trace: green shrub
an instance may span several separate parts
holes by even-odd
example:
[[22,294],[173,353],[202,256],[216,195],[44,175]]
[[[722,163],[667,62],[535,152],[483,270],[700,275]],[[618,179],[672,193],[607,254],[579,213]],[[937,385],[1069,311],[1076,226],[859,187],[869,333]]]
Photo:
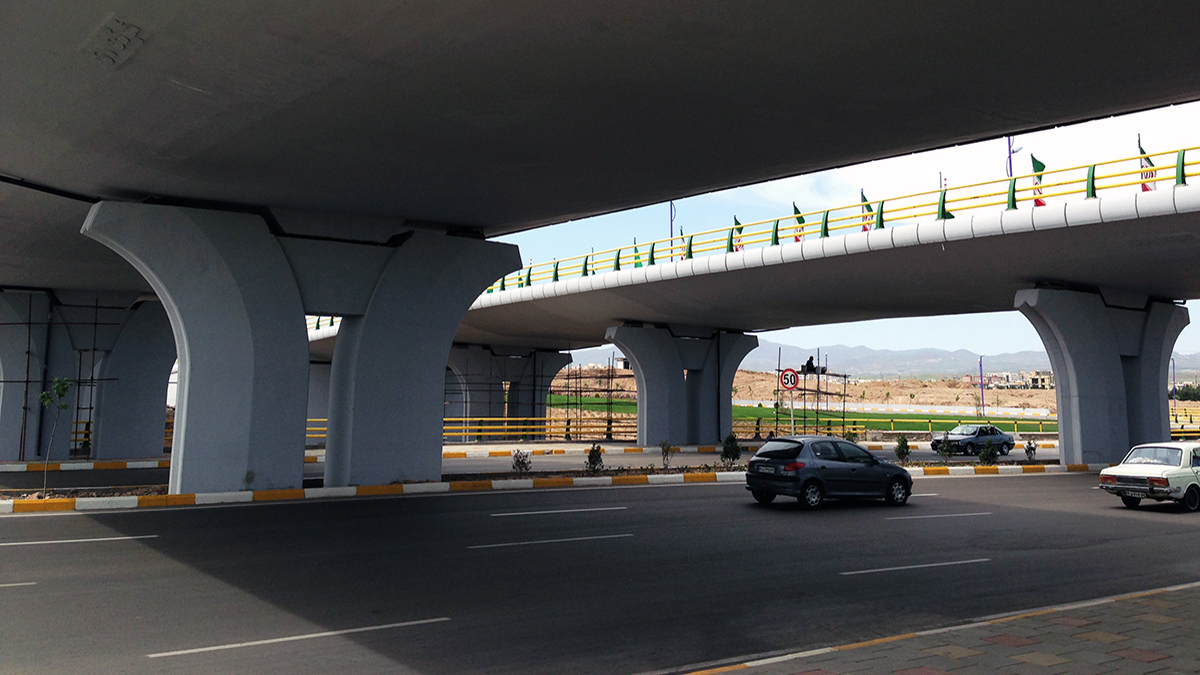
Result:
[[593,444],[589,450],[584,466],[584,470],[590,474],[596,474],[604,470],[602,449],[599,444]]
[[531,453],[518,450],[514,450],[512,454],[512,469],[518,476],[522,476],[531,471]]
[[980,464],[987,465],[995,465],[1000,451],[995,447],[990,439],[985,442],[983,447],[978,451],[978,459]]
[[723,443],[721,457],[722,464],[727,471],[732,469],[735,464],[740,460],[742,449],[735,435],[731,432],[725,439]]
[[894,453],[898,461],[902,463],[907,462],[909,457],[911,454],[911,449],[907,438],[904,434],[897,437]]

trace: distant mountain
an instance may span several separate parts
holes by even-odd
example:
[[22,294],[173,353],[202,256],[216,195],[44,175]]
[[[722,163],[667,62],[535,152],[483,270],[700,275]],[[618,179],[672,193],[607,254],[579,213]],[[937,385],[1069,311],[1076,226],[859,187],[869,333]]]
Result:
[[[822,362],[828,354],[828,370],[861,378],[877,378],[881,379],[955,377],[978,372],[979,355],[966,350],[949,351],[937,349],[884,350],[836,345],[820,347]],[[745,370],[773,372],[781,361],[783,368],[800,368],[810,356],[816,357],[818,348],[803,348],[760,340],[760,345],[743,360],[741,368]],[[983,365],[986,373],[1050,370],[1049,357],[1044,351],[1023,351],[1013,353],[983,356]],[[594,363],[607,365],[610,359],[621,355],[621,351],[612,345],[573,352],[575,365]],[[1193,381],[1200,372],[1200,353],[1187,355],[1175,354],[1178,381]]]

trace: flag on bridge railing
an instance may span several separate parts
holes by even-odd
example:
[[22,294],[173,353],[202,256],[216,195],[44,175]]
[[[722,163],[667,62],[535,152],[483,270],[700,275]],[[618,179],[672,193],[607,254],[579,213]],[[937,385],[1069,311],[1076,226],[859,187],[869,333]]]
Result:
[[[1144,181],[1153,181],[1156,177],[1156,172],[1154,169],[1154,165],[1143,148],[1140,142],[1140,133],[1138,136],[1138,148],[1140,156],[1140,166],[1143,170],[1140,177]],[[1144,192],[1152,191],[1156,189],[1156,182],[1143,182],[1140,189]]]
[[733,245],[731,250],[736,251],[743,251],[744,246],[741,242],[740,237],[743,231],[743,227],[734,215],[734,230],[733,228],[734,236],[732,238]]
[[803,237],[803,228],[805,221],[798,208],[793,201],[793,206],[795,217],[798,227],[794,239],[795,242],[800,242]]
[[1042,174],[1045,170],[1045,164],[1036,159],[1031,153],[1032,164],[1034,173],[1033,180],[1034,187],[1033,194],[1035,196],[1034,203],[1034,207],[1042,206],[1046,206],[1046,201],[1040,197],[1043,194],[1041,186],[1042,182]]
[[867,233],[871,228],[873,210],[865,196],[865,192],[860,188],[861,207],[863,216],[862,219],[862,231]]

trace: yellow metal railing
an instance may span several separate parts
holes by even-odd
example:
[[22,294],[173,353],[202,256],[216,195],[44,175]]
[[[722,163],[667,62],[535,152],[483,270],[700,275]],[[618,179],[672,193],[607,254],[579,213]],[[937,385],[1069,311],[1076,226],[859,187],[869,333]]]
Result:
[[[607,272],[753,248],[918,222],[929,219],[952,218],[964,212],[992,208],[1015,209],[1034,204],[1035,200],[1050,201],[1080,195],[1091,199],[1104,192],[1144,185],[1163,186],[1179,185],[1200,174],[1200,159],[1187,161],[1187,155],[1200,146],[1166,152],[1134,156],[1087,165],[1064,168],[902,196],[866,203],[855,203],[822,210],[801,212],[794,207],[793,213],[754,222],[736,223],[733,227],[708,230],[685,236],[656,240],[532,265],[500,278],[487,289],[489,293]],[[1156,165],[1151,169],[1142,168],[1140,162],[1145,157]]]

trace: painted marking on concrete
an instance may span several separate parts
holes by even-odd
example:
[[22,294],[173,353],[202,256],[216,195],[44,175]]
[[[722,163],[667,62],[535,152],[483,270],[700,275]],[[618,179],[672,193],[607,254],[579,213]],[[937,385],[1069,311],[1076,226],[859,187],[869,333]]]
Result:
[[901,566],[863,570],[840,572],[839,575],[846,576],[867,574],[930,568],[981,563],[991,561],[987,558],[980,558],[978,559],[920,564],[915,565]]
[[135,540],[157,538],[159,535],[138,535],[132,536],[75,539],[55,540],[46,540],[15,542],[0,542],[0,547],[7,547],[41,545],[63,544],[82,543],[120,541]]
[[24,587],[33,586],[37,585],[37,582],[18,582],[14,583],[0,583],[0,588],[5,588]]
[[890,517],[884,519],[886,520],[907,520],[928,519],[945,518],[968,517],[992,515],[992,512],[975,512],[971,513],[940,514],[936,515],[906,516],[898,517]]
[[536,545],[558,543],[564,543],[613,539],[634,537],[634,534],[617,534],[613,535],[608,535],[581,537],[539,540],[481,545],[467,546],[468,550],[473,550]]
[[151,654],[147,654],[146,658],[163,658],[259,646],[360,633],[431,624],[450,621],[449,616],[429,619],[403,622],[332,631],[328,631],[276,638],[190,649]]
[[939,496],[939,493],[925,493],[917,494],[915,493],[910,495],[910,497],[926,497]]
[[527,516],[531,515],[558,514],[610,511],[627,510],[628,507],[622,506],[618,507],[606,507],[552,510],[496,513],[489,514],[493,517]]

